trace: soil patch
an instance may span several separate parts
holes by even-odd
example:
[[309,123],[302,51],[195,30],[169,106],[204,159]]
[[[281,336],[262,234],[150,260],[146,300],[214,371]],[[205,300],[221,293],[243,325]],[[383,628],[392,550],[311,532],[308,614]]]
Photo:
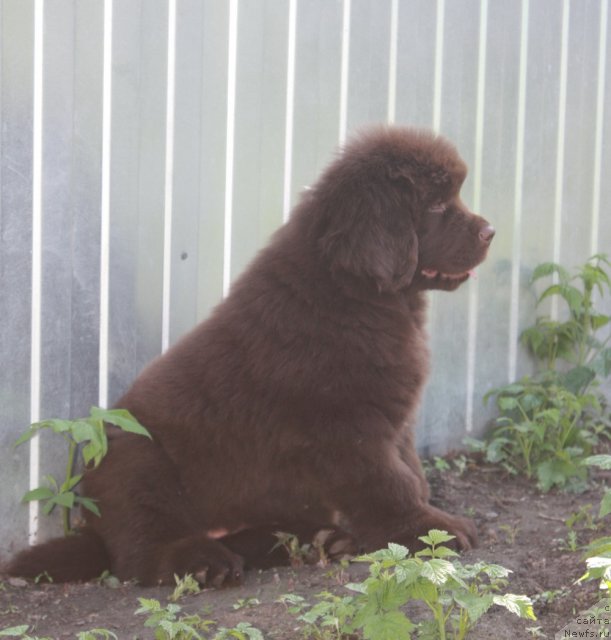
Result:
[[[450,460],[451,471],[432,470],[429,475],[434,504],[455,513],[468,515],[477,522],[481,546],[461,556],[466,563],[483,560],[500,564],[512,570],[507,592],[526,594],[535,600],[536,622],[522,620],[500,609],[494,608],[484,616],[470,637],[476,639],[512,639],[534,637],[551,638],[582,611],[602,598],[596,583],[574,584],[586,569],[580,551],[570,551],[566,518],[592,504],[591,514],[597,513],[605,474],[599,473],[590,489],[580,495],[556,492],[542,494],[525,480],[509,476],[497,468],[468,464],[461,474]],[[4,578],[0,584],[0,629],[27,623],[31,635],[58,639],[75,638],[77,633],[97,627],[111,630],[122,640],[154,638],[152,632],[143,626],[144,616],[135,614],[139,597],[158,599],[165,607],[172,588],[142,588],[129,584],[112,587],[95,583],[76,585],[33,584]],[[179,603],[185,613],[197,612],[202,618],[215,620],[219,626],[232,627],[241,622],[249,622],[271,640],[295,640],[303,638],[302,624],[277,599],[285,593],[298,594],[314,604],[317,594],[324,590],[348,594],[344,583],[363,579],[367,572],[365,566],[355,563],[344,569],[338,564],[279,569],[248,573],[244,584],[236,588],[205,591],[181,598]],[[609,532],[608,519],[607,530],[589,530],[587,520],[582,519],[575,527],[578,546]]]

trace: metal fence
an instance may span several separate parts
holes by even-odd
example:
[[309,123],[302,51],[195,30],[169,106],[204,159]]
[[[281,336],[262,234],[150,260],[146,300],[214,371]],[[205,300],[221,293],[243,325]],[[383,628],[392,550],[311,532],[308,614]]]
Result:
[[489,414],[482,404],[484,392],[530,369],[528,359],[518,346],[519,329],[534,319],[534,296],[527,283],[534,264],[555,259],[570,267],[597,251],[611,251],[611,132],[608,121],[611,64],[607,64],[608,0],[0,0],[0,355],[0,553],[52,528],[17,502],[26,489],[63,464],[62,445],[46,440],[13,450],[12,443],[29,423],[45,417],[75,417],[86,414],[92,404],[111,404],[145,364],[207,313],[283,219],[303,186],[313,181],[336,147],[352,130],[367,123],[390,121],[434,128],[452,138],[472,169],[464,190],[465,200],[498,228],[491,255],[475,280],[454,294],[432,296],[430,327],[434,369],[422,409],[419,442],[424,452],[440,452],[460,442],[466,432],[481,433]]

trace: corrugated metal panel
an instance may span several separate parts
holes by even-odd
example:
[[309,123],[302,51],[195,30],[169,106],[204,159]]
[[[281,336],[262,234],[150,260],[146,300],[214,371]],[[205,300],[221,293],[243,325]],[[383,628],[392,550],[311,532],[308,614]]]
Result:
[[480,401],[486,391],[531,368],[517,344],[518,333],[534,316],[534,297],[527,284],[532,267],[553,258],[570,267],[597,251],[611,252],[611,183],[611,136],[605,117],[611,95],[607,0],[435,0],[2,0],[0,4],[1,171],[0,224],[0,350],[4,365],[0,371],[0,552],[22,543],[26,533],[47,535],[54,524],[39,525],[16,500],[38,476],[61,467],[61,446],[43,440],[39,447],[10,449],[18,434],[37,416],[78,416],[94,403],[112,403],[147,361],[205,316],[283,218],[303,187],[311,183],[343,137],[366,123],[386,120],[435,128],[453,139],[472,169],[463,196],[495,224],[497,232],[490,258],[479,270],[479,278],[452,295],[431,295],[430,328],[434,370],[421,414],[420,446],[435,453],[459,443],[466,431],[480,432],[490,414]]

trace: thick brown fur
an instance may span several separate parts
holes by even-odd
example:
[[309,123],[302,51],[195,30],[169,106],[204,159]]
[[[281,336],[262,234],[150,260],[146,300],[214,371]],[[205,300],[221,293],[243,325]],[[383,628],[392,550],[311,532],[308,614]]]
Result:
[[425,290],[453,290],[470,277],[467,272],[483,260],[494,232],[486,220],[468,211],[458,196],[467,168],[450,143],[429,133],[400,128],[378,128],[353,139],[303,197],[291,217],[233,286],[230,294],[203,323],[146,368],[115,406],[128,409],[152,432],[153,440],[109,429],[110,451],[98,469],[85,474],[82,493],[97,500],[102,516],[87,515],[87,527],[80,537],[47,543],[18,555],[8,567],[9,574],[31,576],[47,571],[57,581],[90,579],[106,568],[121,579],[135,579],[144,584],[173,583],[173,574],[193,573],[203,582],[216,585],[240,581],[244,565],[264,566],[283,559],[271,552],[276,529],[311,538],[320,529],[331,528],[331,552],[348,547],[371,551],[392,541],[412,547],[418,537],[434,527],[454,533],[459,547],[468,548],[477,541],[473,523],[430,506],[428,488],[414,445],[412,426],[429,366],[425,330]]

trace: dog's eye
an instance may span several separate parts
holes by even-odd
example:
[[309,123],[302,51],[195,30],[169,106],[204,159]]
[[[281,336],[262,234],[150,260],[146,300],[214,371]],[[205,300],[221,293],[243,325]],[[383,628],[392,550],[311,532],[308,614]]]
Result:
[[446,209],[446,205],[443,203],[436,203],[429,208],[429,212],[433,213],[440,214],[444,213]]

